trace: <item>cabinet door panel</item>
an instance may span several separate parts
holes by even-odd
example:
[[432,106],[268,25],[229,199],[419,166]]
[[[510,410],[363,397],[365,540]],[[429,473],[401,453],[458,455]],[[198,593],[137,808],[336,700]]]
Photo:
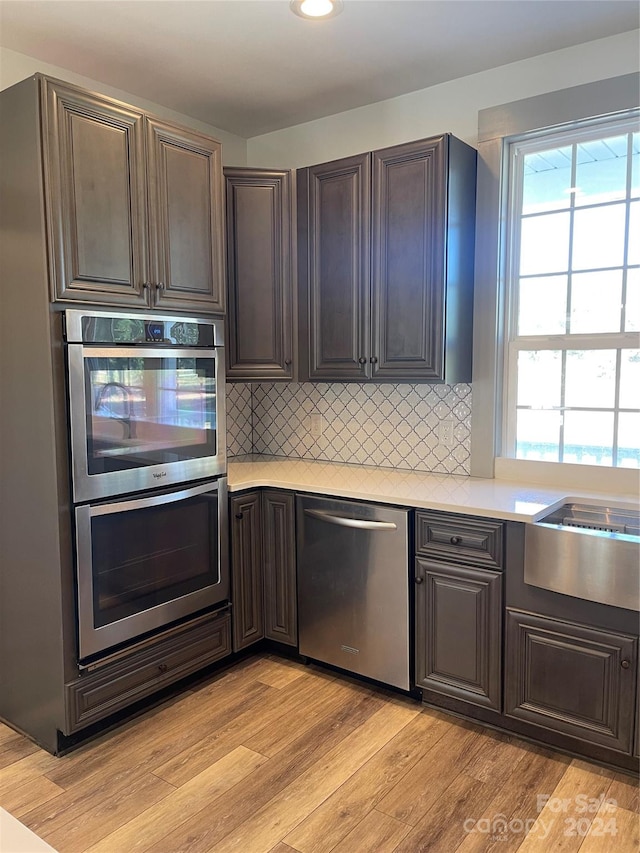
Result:
[[221,150],[220,144],[199,134],[181,130],[153,119],[148,119],[149,195],[153,239],[152,252],[154,267],[152,276],[156,289],[155,306],[222,312],[225,306],[223,283],[224,279]]
[[501,609],[502,595],[502,574],[481,569],[465,568],[416,559],[416,628],[417,642],[416,663],[417,669],[416,682],[419,686],[482,706],[500,710]]
[[265,637],[291,645],[297,645],[297,613],[294,502],[293,494],[268,490],[263,493],[264,572],[265,594]]
[[372,268],[373,318],[372,353],[374,359],[374,377],[439,378],[443,371],[443,337],[445,256],[445,217],[447,157],[446,138],[437,138],[373,152],[373,250]]
[[243,495],[234,496],[230,501],[231,535],[233,645],[234,651],[239,651],[264,637],[262,543],[261,498],[260,492],[253,492]]
[[147,277],[146,254],[147,221],[144,188],[143,119],[141,114],[116,103],[49,81],[43,81],[43,112],[46,184],[49,219],[54,298],[114,304],[142,304],[145,300],[143,285]]
[[227,377],[246,380],[267,380],[291,378],[293,365],[292,346],[293,295],[292,286],[292,232],[291,173],[263,170],[225,169],[227,242],[227,265],[229,293]]
[[511,716],[588,741],[629,753],[631,749],[637,649],[635,639],[539,616],[507,610],[506,713]]
[[308,326],[308,357],[309,379],[360,379],[369,375],[370,275],[370,154],[310,167],[307,171],[307,263],[308,287],[306,299],[307,316],[300,320],[303,331]]

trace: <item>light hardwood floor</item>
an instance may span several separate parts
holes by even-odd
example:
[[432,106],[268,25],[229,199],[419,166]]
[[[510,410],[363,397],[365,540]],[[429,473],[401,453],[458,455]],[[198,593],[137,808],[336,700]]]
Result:
[[631,777],[545,750],[425,708],[417,702],[311,667],[272,656],[258,656],[237,664],[63,758],[55,758],[0,724],[0,805],[61,853],[187,853],[330,853],[415,853],[419,851],[474,853],[480,851],[636,853],[640,848],[638,787]]

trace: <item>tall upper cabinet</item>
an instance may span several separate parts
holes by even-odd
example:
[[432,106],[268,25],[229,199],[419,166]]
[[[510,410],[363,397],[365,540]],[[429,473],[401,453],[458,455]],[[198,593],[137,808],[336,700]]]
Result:
[[454,382],[471,381],[471,364],[476,151],[451,135],[446,134],[298,170],[298,270],[300,290],[300,376],[314,380],[360,381],[364,380]]
[[226,196],[227,263],[229,291],[228,306],[227,378],[245,381],[267,381],[292,379],[296,368],[294,348],[294,244],[292,175],[290,171],[229,167],[224,169]]
[[152,117],[139,109],[36,74],[34,87],[39,85],[50,271],[53,299],[106,304],[221,313],[225,310],[223,202],[221,144],[199,133]]

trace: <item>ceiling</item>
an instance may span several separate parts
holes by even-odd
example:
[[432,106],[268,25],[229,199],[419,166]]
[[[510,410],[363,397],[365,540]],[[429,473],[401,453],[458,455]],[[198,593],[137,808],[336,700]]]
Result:
[[306,21],[289,12],[289,0],[0,0],[0,45],[99,81],[247,138],[382,100],[526,58],[639,28],[640,4],[635,0],[345,0],[342,14],[325,21]]

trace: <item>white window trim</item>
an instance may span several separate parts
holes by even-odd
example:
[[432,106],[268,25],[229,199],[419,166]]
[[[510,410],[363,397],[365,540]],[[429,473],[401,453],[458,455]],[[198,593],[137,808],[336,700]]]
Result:
[[633,469],[540,462],[502,458],[499,454],[502,422],[504,323],[505,308],[503,247],[500,243],[500,230],[503,207],[501,194],[503,189],[502,154],[506,139],[552,127],[566,127],[600,116],[607,117],[627,115],[639,106],[640,73],[632,72],[624,75],[551,92],[481,110],[478,117],[478,190],[476,238],[476,282],[474,302],[474,354],[471,476],[478,477],[597,490],[637,498],[640,491],[640,473]]

